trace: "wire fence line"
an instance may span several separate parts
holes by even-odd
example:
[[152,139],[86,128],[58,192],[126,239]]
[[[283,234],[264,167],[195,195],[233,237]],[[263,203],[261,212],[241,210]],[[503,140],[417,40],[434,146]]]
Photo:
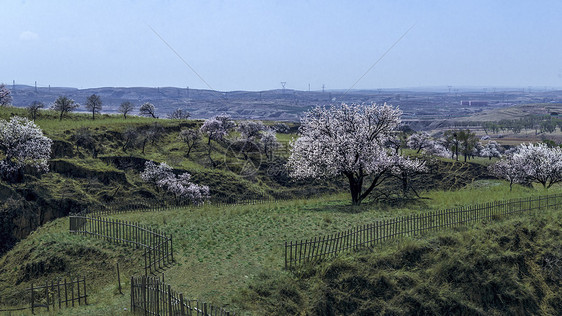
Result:
[[430,231],[462,225],[487,219],[496,219],[513,214],[555,207],[559,207],[562,203],[562,194],[549,195],[492,202],[443,210],[432,211],[427,213],[403,216],[391,219],[375,221],[374,223],[358,226],[345,231],[305,240],[285,242],[284,255],[285,269],[296,268],[304,264],[317,262],[344,252],[365,249],[370,249],[389,240],[395,240],[400,238],[418,236]]
[[195,300],[186,300],[182,294],[172,290],[170,285],[164,284],[159,278],[143,276],[137,277],[131,276],[131,291],[130,298],[131,310],[134,314],[170,316],[189,316],[193,315],[202,316],[229,316],[235,314],[216,306]]
[[86,235],[90,235],[112,242],[119,244],[124,244],[144,249],[144,269],[145,275],[165,268],[174,261],[173,254],[173,240],[172,235],[164,232],[152,229],[144,225],[132,222],[106,218],[82,215],[69,215],[69,229],[71,233]]

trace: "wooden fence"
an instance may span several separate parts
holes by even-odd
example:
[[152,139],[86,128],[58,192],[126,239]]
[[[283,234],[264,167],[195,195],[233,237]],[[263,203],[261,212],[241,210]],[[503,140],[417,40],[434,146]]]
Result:
[[462,225],[472,222],[488,219],[496,219],[510,214],[561,206],[562,200],[562,194],[543,196],[493,202],[445,210],[432,211],[427,213],[404,216],[391,219],[377,221],[373,223],[359,226],[346,231],[305,240],[285,242],[285,268],[294,268],[305,263],[314,262],[351,250],[369,249],[384,242],[408,236],[417,236],[430,231]]
[[236,315],[221,308],[205,303],[200,302],[197,300],[186,300],[181,293],[172,290],[170,285],[165,285],[159,278],[153,277],[142,276],[140,277],[131,277],[131,311],[136,314],[148,315],[177,316],[191,315],[212,316],[223,316]]
[[173,254],[173,242],[172,235],[159,231],[151,229],[141,224],[113,219],[98,217],[79,215],[69,215],[70,227],[69,232],[86,235],[92,235],[114,243],[131,245],[137,248],[144,247],[144,270],[146,275],[164,268],[174,261]]
[[85,277],[75,277],[77,278],[63,279],[57,279],[57,281],[46,282],[45,285],[39,286],[35,286],[31,283],[30,288],[26,289],[22,295],[29,297],[29,305],[25,307],[5,309],[0,309],[0,312],[9,312],[22,311],[30,308],[34,315],[37,308],[46,308],[47,311],[58,309],[66,307],[84,304],[87,305],[87,290]]

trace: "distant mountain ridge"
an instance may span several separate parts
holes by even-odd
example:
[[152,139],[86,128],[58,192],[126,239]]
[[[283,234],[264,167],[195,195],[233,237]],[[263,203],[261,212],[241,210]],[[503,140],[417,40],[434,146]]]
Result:
[[[299,121],[302,114],[313,106],[344,102],[351,103],[387,103],[399,107],[404,113],[403,118],[413,120],[449,119],[469,116],[484,110],[508,107],[513,105],[531,103],[562,102],[562,91],[529,91],[507,88],[501,91],[475,90],[460,91],[455,89],[441,91],[437,88],[424,90],[416,89],[402,89],[352,90],[346,93],[346,90],[306,91],[283,89],[260,91],[234,91],[224,92],[211,90],[169,87],[104,87],[83,89],[60,87],[37,87],[24,85],[6,86],[12,90],[13,106],[24,107],[35,101],[43,102],[48,107],[60,96],[64,95],[73,99],[81,105],[77,111],[85,111],[84,104],[88,96],[96,94],[101,97],[104,113],[118,113],[117,109],[122,102],[127,101],[132,102],[136,107],[135,115],[142,103],[149,102],[155,105],[159,117],[164,118],[176,109],[188,110],[193,118],[204,119],[224,112],[236,119],[248,119],[286,121]],[[485,107],[473,107],[460,105],[463,100],[485,100],[489,104]]]

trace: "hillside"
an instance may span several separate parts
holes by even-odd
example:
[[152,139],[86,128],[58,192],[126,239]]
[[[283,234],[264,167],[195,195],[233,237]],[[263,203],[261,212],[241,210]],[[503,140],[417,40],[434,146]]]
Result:
[[529,116],[548,116],[555,112],[555,116],[562,114],[562,104],[558,103],[536,103],[532,104],[522,104],[506,108],[487,110],[470,116],[466,118],[466,121],[473,122],[495,121],[506,120],[517,120]]
[[[486,180],[473,183],[460,190],[426,192],[421,199],[398,206],[394,204],[368,204],[357,209],[349,206],[347,195],[336,195],[322,198],[304,199],[255,205],[207,206],[200,208],[183,208],[157,212],[135,212],[107,216],[114,219],[138,222],[174,234],[175,263],[161,271],[168,285],[192,299],[198,299],[251,315],[308,313],[322,315],[332,306],[336,314],[344,314],[340,308],[348,308],[349,312],[384,310],[405,314],[419,307],[437,314],[445,307],[466,306],[477,309],[487,307],[478,302],[468,303],[460,292],[479,285],[463,283],[454,267],[476,275],[482,271],[492,274],[496,271],[513,271],[515,265],[526,268],[524,282],[545,272],[538,285],[546,294],[520,292],[500,298],[516,307],[520,295],[532,304],[527,308],[538,308],[534,302],[541,298],[540,308],[549,312],[557,301],[551,298],[559,289],[550,284],[559,276],[553,266],[548,270],[535,269],[546,264],[545,258],[554,260],[559,257],[559,239],[561,217],[553,212],[531,216],[525,214],[515,219],[495,223],[479,222],[470,229],[461,228],[437,234],[435,238],[408,241],[402,245],[389,244],[371,254],[347,255],[297,274],[283,270],[283,242],[325,235],[379,219],[390,219],[399,215],[422,214],[430,210],[543,194],[540,190],[516,186],[511,193],[505,183]],[[70,275],[85,275],[88,280],[89,306],[63,309],[58,315],[118,314],[129,307],[129,277],[142,274],[142,251],[94,237],[71,234],[68,230],[68,218],[61,218],[39,228],[0,259],[0,305],[17,306],[28,298],[19,294],[33,282],[39,284]],[[490,284],[497,293],[507,293],[520,287],[515,274],[497,275],[503,282]],[[453,294],[448,296],[442,291],[432,291],[444,281],[437,274],[458,278],[447,281]],[[124,295],[118,294],[115,266],[120,263]],[[497,309],[499,299],[483,297],[481,302]],[[370,293],[371,287],[357,288],[375,281],[380,285],[388,283],[388,288],[376,286],[377,291]],[[385,303],[379,299],[369,299],[364,295],[396,298]],[[514,247],[516,236],[520,236],[519,248]],[[559,187],[551,189],[549,193],[561,192]],[[471,267],[480,260],[484,266]],[[330,286],[334,282],[346,288]]]
[[322,315],[545,315],[559,315],[562,308],[562,270],[560,264],[562,257],[560,234],[562,230],[562,215],[558,209],[504,221],[479,223],[470,228],[462,227],[453,231],[434,234],[431,238],[407,241],[403,243],[385,246],[373,252],[344,256],[317,266],[306,268],[296,276],[273,272],[260,273],[238,299],[241,305],[259,315],[287,315],[291,314]]
[[[236,132],[221,142],[212,142],[212,158],[216,165],[212,166],[207,155],[207,139],[203,138],[186,158],[186,144],[177,138],[181,129],[198,129],[203,122],[199,120],[170,120],[135,117],[125,119],[117,115],[103,115],[94,120],[87,114],[71,114],[59,122],[57,113],[42,110],[36,122],[54,142],[49,174],[28,174],[23,182],[14,184],[0,182],[0,193],[4,215],[1,222],[3,242],[0,251],[5,251],[16,241],[23,238],[36,228],[56,218],[87,209],[117,209],[134,206],[173,205],[177,202],[171,195],[163,194],[157,188],[142,181],[140,175],[146,161],[167,162],[178,173],[189,172],[195,183],[209,186],[212,202],[231,202],[258,199],[280,199],[328,194],[345,191],[346,186],[341,178],[320,181],[308,180],[294,180],[288,177],[285,162],[289,154],[288,141],[295,136],[296,125],[290,124],[287,133],[277,133],[282,146],[269,156],[258,150],[250,154],[247,160],[237,147]],[[439,171],[413,181],[422,182],[425,190],[450,187],[457,188],[485,176],[485,167],[480,164],[448,162],[438,160],[432,168]],[[141,137],[155,133],[160,136],[156,139],[143,141],[126,147],[125,134],[132,129]],[[0,118],[6,119],[13,115],[28,115],[22,108],[0,108]],[[399,184],[390,184],[389,189]],[[84,139],[88,140],[84,146]]]
[[[101,97],[104,113],[115,114],[120,104],[125,101],[132,102],[137,108],[146,101],[155,104],[157,116],[163,118],[178,108],[189,111],[194,119],[208,118],[221,113],[227,113],[236,119],[255,119],[298,122],[305,111],[317,105],[328,105],[332,103],[386,103],[398,106],[404,113],[403,118],[415,122],[427,124],[434,120],[463,120],[467,117],[481,115],[486,120],[491,117],[488,113],[498,111],[510,112],[511,107],[520,105],[553,102],[562,102],[562,91],[543,91],[523,92],[517,89],[489,92],[478,89],[463,89],[454,93],[445,91],[444,87],[437,89],[402,89],[302,91],[303,90],[281,89],[261,91],[221,91],[194,89],[186,87],[105,87],[81,89],[62,87],[35,87],[23,85],[10,86],[13,98],[13,106],[26,107],[34,101],[42,102],[49,107],[57,97],[64,95],[75,100],[78,104],[84,104],[89,95],[96,94]],[[462,101],[485,101],[485,106],[462,105]],[[82,105],[77,111],[86,111]],[[511,117],[508,112],[505,117]]]

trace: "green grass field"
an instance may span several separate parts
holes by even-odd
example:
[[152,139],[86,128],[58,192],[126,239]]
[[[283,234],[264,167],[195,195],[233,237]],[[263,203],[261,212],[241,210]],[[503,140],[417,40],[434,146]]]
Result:
[[[498,181],[486,180],[474,183],[461,190],[426,192],[421,199],[398,207],[380,204],[367,204],[360,207],[349,207],[349,197],[345,194],[256,205],[233,205],[221,207],[206,206],[198,208],[183,208],[154,213],[137,212],[110,216],[117,219],[139,222],[172,234],[174,238],[174,257],[176,262],[164,272],[166,282],[187,297],[214,303],[236,311],[240,311],[240,291],[245,289],[261,275],[291,275],[283,270],[283,241],[298,240],[336,232],[380,219],[490,201],[545,194],[542,190],[516,186],[511,193],[506,183]],[[127,293],[128,276],[141,274],[140,252],[106,242],[93,237],[71,235],[68,231],[68,218],[61,218],[41,228],[19,243],[0,262],[0,285],[2,297],[13,297],[11,293],[29,286],[29,281],[25,281],[25,264],[36,262],[57,262],[65,268],[59,272],[56,267],[33,280],[38,283],[68,274],[83,274],[95,280],[90,285],[90,306],[83,308],[63,309],[60,315],[99,315],[103,313],[118,314],[128,307]],[[121,264],[125,296],[117,294],[114,268],[117,261]],[[562,192],[560,187],[550,189],[548,193]]]
[[[121,168],[103,158],[136,158],[168,163],[175,168],[191,172],[194,182],[210,186],[212,194],[230,196],[239,199],[267,198],[287,195],[291,200],[252,205],[237,205],[176,208],[160,212],[136,212],[109,216],[116,219],[138,222],[173,234],[175,264],[164,271],[164,278],[175,290],[184,294],[186,298],[203,300],[243,314],[283,314],[289,310],[284,303],[291,301],[278,286],[286,281],[289,293],[296,293],[303,299],[296,305],[300,311],[315,311],[308,303],[317,302],[318,288],[324,286],[323,279],[298,276],[284,270],[283,243],[326,235],[378,220],[442,209],[501,200],[562,192],[562,187],[557,185],[548,190],[515,185],[512,192],[504,181],[484,179],[485,167],[496,160],[481,158],[472,159],[469,164],[446,159],[435,161],[433,173],[414,178],[412,183],[420,189],[420,199],[404,199],[395,194],[388,199],[374,201],[369,199],[359,207],[350,207],[350,197],[340,179],[295,182],[280,176],[269,176],[267,172],[285,159],[288,152],[280,153],[279,160],[261,162],[254,175],[241,174],[237,168],[241,161],[229,148],[227,143],[213,142],[213,160],[219,163],[214,169],[210,166],[206,152],[206,139],[186,158],[184,145],[176,137],[182,127],[178,121],[132,117],[125,119],[117,115],[102,115],[91,121],[91,115],[71,113],[58,122],[58,113],[43,110],[36,122],[52,138],[68,149],[76,147],[72,137],[78,129],[88,127],[99,147],[98,158],[93,158],[87,150],[80,148],[75,153],[54,158],[51,163],[59,170],[39,177],[31,176],[24,182],[10,187],[23,195],[49,205],[40,216],[49,216],[64,203],[74,209],[81,205],[102,209],[108,203],[122,206],[148,196],[171,201],[169,197],[142,181],[136,168]],[[0,305],[12,306],[22,302],[21,291],[29,287],[31,282],[38,284],[69,275],[85,275],[89,283],[89,306],[52,312],[51,315],[122,315],[129,306],[129,278],[142,272],[142,252],[122,245],[115,245],[93,237],[72,235],[68,231],[68,218],[59,218],[42,226],[0,258]],[[166,130],[158,144],[147,144],[144,154],[139,147],[123,151],[120,133],[130,127],[148,127],[159,123]],[[26,115],[25,109],[0,108],[0,119],[6,119],[13,115]],[[120,263],[124,295],[118,294],[115,268]],[[387,256],[404,249],[390,243],[380,251]],[[374,260],[346,254],[341,260]],[[296,134],[278,134],[280,141],[290,141]],[[200,121],[187,121],[182,123],[196,128]],[[312,279],[310,289],[299,283]],[[392,189],[393,183],[380,188],[381,192]],[[265,300],[261,294],[278,293]],[[12,194],[10,190],[0,187],[2,194]],[[38,273],[33,272],[33,266],[42,266]],[[329,269],[330,262],[317,269]],[[279,303],[270,302],[273,297],[279,298]],[[18,312],[14,315],[27,315],[31,312]],[[416,281],[422,280],[424,276],[414,276]],[[412,155],[413,151],[405,149],[405,154]],[[322,273],[313,269],[308,274]],[[417,249],[419,241],[415,241],[413,247]],[[476,230],[477,234],[489,234]]]

